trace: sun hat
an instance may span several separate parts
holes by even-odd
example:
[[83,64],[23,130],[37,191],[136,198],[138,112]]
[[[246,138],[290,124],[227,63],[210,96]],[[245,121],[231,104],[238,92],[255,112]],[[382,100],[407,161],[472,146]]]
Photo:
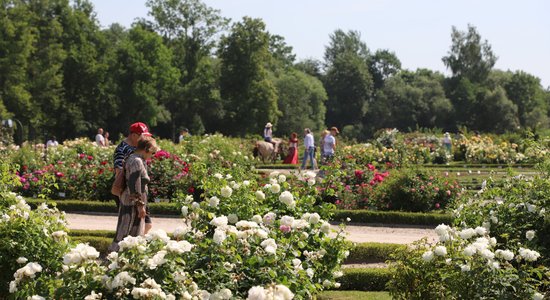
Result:
[[264,126],[269,128],[272,127],[272,124],[269,122]]
[[133,123],[130,127],[130,133],[135,133],[141,135],[147,136],[151,136],[151,134],[148,129],[147,125],[141,122],[135,122],[137,123]]
[[338,131],[337,127],[331,127],[330,130],[333,131],[335,131],[338,135],[339,133],[339,129]]

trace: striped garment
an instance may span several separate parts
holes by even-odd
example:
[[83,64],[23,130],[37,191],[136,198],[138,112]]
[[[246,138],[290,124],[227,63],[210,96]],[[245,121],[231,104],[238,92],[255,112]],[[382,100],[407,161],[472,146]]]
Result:
[[135,147],[130,146],[130,145],[123,140],[117,147],[115,150],[113,158],[114,158],[113,164],[115,169],[117,168],[122,169],[122,166],[123,160],[133,152],[135,151]]

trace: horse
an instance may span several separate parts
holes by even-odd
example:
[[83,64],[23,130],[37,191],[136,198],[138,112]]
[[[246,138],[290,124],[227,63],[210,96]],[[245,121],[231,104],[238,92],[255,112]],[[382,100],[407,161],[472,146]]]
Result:
[[257,141],[253,151],[254,157],[260,156],[264,164],[266,161],[274,163],[278,157],[284,156],[284,147],[281,139],[275,138],[271,140],[274,142],[272,143],[264,141]]

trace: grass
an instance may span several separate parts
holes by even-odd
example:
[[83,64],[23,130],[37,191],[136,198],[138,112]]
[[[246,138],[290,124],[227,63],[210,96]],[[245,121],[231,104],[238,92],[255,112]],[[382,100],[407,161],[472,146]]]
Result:
[[317,300],[388,300],[392,299],[388,292],[373,292],[351,291],[326,291],[317,296]]

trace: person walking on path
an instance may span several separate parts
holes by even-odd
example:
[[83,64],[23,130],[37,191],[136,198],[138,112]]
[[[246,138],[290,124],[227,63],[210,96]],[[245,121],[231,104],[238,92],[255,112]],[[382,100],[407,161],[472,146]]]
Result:
[[336,148],[336,141],[335,137],[339,132],[337,128],[335,127],[331,127],[330,132],[329,134],[325,136],[323,144],[323,160],[325,163],[331,161],[334,155]]
[[305,135],[304,140],[304,156],[302,162],[301,168],[303,171],[306,167],[308,157],[311,162],[311,165],[312,169],[315,169],[315,159],[314,155],[315,151],[314,138],[309,127],[304,130]]
[[[118,173],[122,171],[124,159],[134,152],[137,146],[140,139],[144,137],[150,137],[151,135],[146,124],[140,122],[136,122],[131,125],[129,129],[129,133],[127,137],[117,146],[114,152],[113,159],[113,164],[115,172],[115,178]],[[152,227],[152,220],[151,220],[148,206],[147,205],[146,210],[147,213],[145,219],[145,231],[148,232]],[[119,197],[115,197],[115,201],[118,209],[120,206],[120,201]]]
[[105,145],[105,139],[103,135],[103,129],[101,128],[99,128],[97,133],[95,137],[95,141],[97,145],[97,146],[104,147]]
[[283,163],[286,164],[297,164],[298,162],[298,142],[297,133],[293,132],[290,139],[289,140],[289,147],[288,154]]
[[118,243],[128,236],[136,236],[145,234],[145,218],[147,214],[146,208],[147,204],[148,184],[150,180],[147,172],[146,161],[152,157],[159,149],[154,139],[148,135],[140,139],[134,152],[125,161],[124,166],[126,186],[120,197],[120,202],[116,233],[113,242],[109,248],[110,251],[119,251]]

